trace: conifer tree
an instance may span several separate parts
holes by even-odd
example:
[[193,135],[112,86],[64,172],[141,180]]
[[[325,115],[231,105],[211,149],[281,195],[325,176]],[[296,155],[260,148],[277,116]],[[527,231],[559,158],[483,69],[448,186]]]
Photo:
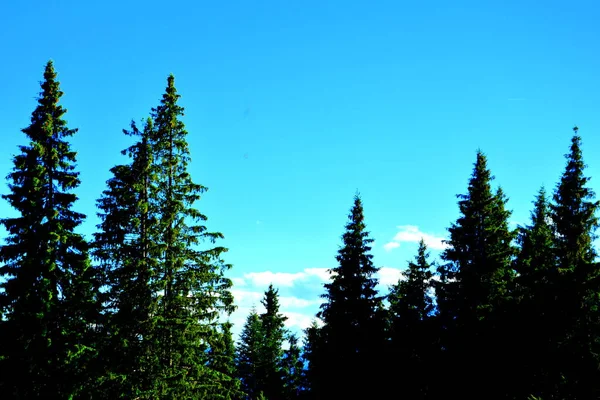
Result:
[[556,305],[550,284],[557,270],[554,243],[554,235],[550,219],[550,209],[545,189],[542,187],[537,194],[531,214],[531,224],[524,227],[519,227],[518,238],[519,252],[515,261],[516,277],[516,297],[514,302],[515,330],[518,334],[514,344],[515,361],[514,366],[516,383],[514,393],[523,396],[543,393],[543,388],[550,386],[552,380],[546,370],[551,363],[552,339],[549,333],[554,321],[552,315]]
[[553,294],[556,304],[553,315],[554,325],[549,332],[556,345],[555,369],[550,378],[561,382],[560,396],[572,396],[576,398],[593,398],[600,395],[600,377],[598,367],[600,360],[600,314],[598,308],[600,297],[600,270],[595,260],[597,255],[593,242],[598,224],[597,211],[600,204],[595,198],[595,193],[588,187],[589,178],[584,175],[585,166],[581,149],[581,139],[575,126],[571,143],[570,152],[566,154],[567,165],[554,193],[553,202],[550,206],[552,223],[554,228],[555,248],[558,268],[552,279]]
[[[203,224],[208,218],[193,206],[207,189],[203,186],[193,182],[188,170],[190,155],[185,126],[181,120],[184,110],[178,103],[180,96],[175,88],[174,76],[170,75],[160,105],[152,109],[153,127],[151,144],[156,177],[150,188],[150,196],[157,211],[157,234],[153,239],[157,246],[159,267],[155,279],[154,294],[159,296],[156,323],[158,331],[155,354],[161,367],[156,384],[155,396],[162,396],[193,399],[214,396],[219,393],[219,374],[209,368],[209,349],[218,344],[221,337],[219,330],[222,323],[220,318],[223,314],[227,315],[234,310],[233,297],[230,291],[233,282],[223,275],[231,267],[221,259],[226,248],[214,245],[215,241],[224,237],[221,233],[209,232]],[[201,248],[201,244],[209,242],[207,248]]]
[[311,325],[305,329],[304,334],[302,353],[302,359],[306,364],[303,373],[303,394],[302,398],[311,399],[317,399],[319,394],[323,392],[322,384],[327,381],[322,377],[325,373],[320,362],[323,358],[322,352],[320,347],[324,341],[321,338],[321,329],[316,319],[313,319]]
[[235,361],[236,353],[235,345],[231,331],[232,324],[229,321],[223,324],[221,331],[221,340],[216,343],[210,350],[210,362],[209,366],[215,371],[221,375],[222,384],[224,390],[212,398],[227,400],[240,399],[244,396],[241,390],[241,383],[237,376]]
[[283,324],[288,318],[279,313],[279,304],[278,291],[270,284],[261,302],[265,308],[265,312],[260,317],[264,339],[260,357],[263,368],[261,372],[264,378],[265,386],[262,390],[266,398],[275,400],[283,397],[284,387],[283,376],[283,372],[281,368],[281,363],[283,356],[283,343],[287,332]]
[[284,352],[282,360],[283,382],[283,396],[280,398],[287,400],[296,400],[301,398],[304,387],[304,363],[301,354],[301,350],[298,344],[298,339],[296,335],[292,334],[288,334],[286,339],[290,346]]
[[236,355],[236,363],[237,375],[241,381],[243,390],[246,394],[248,399],[256,399],[266,385],[262,372],[264,369],[261,356],[264,342],[264,334],[260,317],[254,308],[253,308],[247,318],[241,333]]
[[244,385],[246,393],[253,399],[261,392],[267,399],[281,399],[284,395],[284,372],[282,368],[283,352],[283,343],[287,332],[283,325],[287,318],[279,312],[279,303],[278,292],[271,283],[265,293],[261,302],[265,308],[265,312],[255,317],[256,311],[253,309],[242,331],[238,362],[239,370],[239,375]]
[[388,296],[389,303],[392,357],[395,361],[394,366],[389,368],[393,379],[400,379],[404,394],[410,398],[424,398],[427,394],[427,388],[431,381],[430,373],[435,342],[435,332],[432,324],[433,302],[431,295],[433,273],[431,270],[432,266],[428,260],[429,255],[427,247],[423,239],[420,240],[415,262],[409,262],[407,271],[397,284],[392,287]]
[[90,358],[94,355],[93,332],[98,310],[96,291],[98,285],[88,259],[88,246],[84,238],[75,231],[86,216],[72,209],[77,197],[74,191],[80,184],[79,173],[75,170],[76,154],[67,140],[78,131],[68,127],[64,117],[67,110],[58,103],[63,95],[51,60],[46,65],[38,103],[31,117],[31,124],[23,130],[30,143],[20,146],[20,153],[13,158],[14,168],[8,176],[10,193],[2,196],[16,212],[16,217],[2,218],[1,223],[9,234],[0,250],[0,257],[3,264],[0,268],[0,313],[3,317],[0,326],[2,340],[0,344],[0,393],[11,398],[65,398],[89,396],[91,379]]
[[449,228],[450,237],[448,241],[449,246],[442,255],[442,259],[447,262],[439,267],[441,283],[437,288],[440,319],[444,332],[442,345],[445,351],[447,367],[459,363],[464,366],[465,370],[451,369],[447,377],[452,380],[452,387],[460,391],[456,395],[496,396],[500,396],[505,384],[500,383],[505,376],[506,370],[500,368],[506,340],[510,335],[504,322],[505,307],[511,295],[511,284],[514,274],[512,264],[515,251],[512,242],[516,234],[508,228],[508,219],[512,213],[505,208],[506,198],[500,187],[494,194],[491,187],[492,176],[487,166],[487,157],[479,150],[466,195],[459,195],[460,217]]
[[156,256],[152,241],[156,231],[156,211],[152,209],[149,194],[154,175],[150,142],[152,135],[152,121],[148,119],[143,131],[139,131],[135,123],[131,123],[131,132],[124,129],[124,133],[137,139],[136,143],[122,152],[132,159],[131,164],[114,166],[111,170],[113,176],[107,183],[108,187],[98,201],[99,231],[95,234],[94,255],[103,274],[104,283],[108,290],[103,296],[105,307],[103,326],[104,340],[102,351],[106,372],[100,386],[102,395],[108,398],[140,396],[152,389],[152,375],[158,366],[152,364],[151,347],[150,343],[153,332],[152,314],[156,311],[156,299],[152,293],[151,280],[156,270]]
[[374,274],[379,270],[373,265],[370,245],[373,241],[366,230],[361,199],[356,195],[343,238],[343,244],[336,257],[339,265],[331,270],[333,279],[325,285],[326,292],[323,296],[326,301],[322,306],[318,315],[324,324],[319,335],[318,358],[313,360],[316,364],[315,368],[325,371],[327,375],[314,376],[319,380],[313,388],[313,394],[318,399],[341,398],[355,398],[365,396],[376,398],[382,395],[376,391],[381,388],[381,372],[378,368],[384,343],[384,332],[385,320],[381,297],[377,293],[376,286],[378,282]]

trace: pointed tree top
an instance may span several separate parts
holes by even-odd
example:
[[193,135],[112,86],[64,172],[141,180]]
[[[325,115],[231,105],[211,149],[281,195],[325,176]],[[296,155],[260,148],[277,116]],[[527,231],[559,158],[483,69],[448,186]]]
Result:
[[170,73],[172,74],[169,74],[168,79],[168,87],[174,87],[174,82],[175,78],[174,74]]
[[573,130],[576,135],[579,129],[576,125],[573,129]]

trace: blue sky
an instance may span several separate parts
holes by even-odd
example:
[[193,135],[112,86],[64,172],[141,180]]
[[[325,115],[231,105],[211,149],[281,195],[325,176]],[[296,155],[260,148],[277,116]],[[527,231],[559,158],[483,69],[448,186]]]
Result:
[[[6,176],[12,166],[11,157],[25,138],[19,130],[28,125],[46,60],[53,59],[61,81],[69,126],[81,129],[72,142],[78,155],[82,181],[78,210],[90,215],[82,231],[89,235],[95,228],[95,202],[128,140],[120,131],[133,119],[142,120],[161,98],[169,72],[175,74],[192,152],[192,177],[210,189],[197,206],[209,217],[208,227],[224,233],[240,308],[232,319],[239,324],[270,281],[279,286],[290,325],[296,330],[306,325],[317,310],[325,269],[335,267],[335,257],[355,190],[363,196],[367,224],[375,241],[373,252],[383,283],[393,282],[417,249],[415,241],[423,234],[435,245],[457,215],[456,194],[465,192],[478,147],[489,156],[489,166],[510,199],[513,223],[526,223],[534,194],[543,183],[551,191],[561,175],[573,125],[577,124],[584,139],[584,155],[592,177],[600,176],[597,151],[600,147],[600,55],[598,51],[600,6],[594,1],[414,2],[390,1],[223,1],[107,1],[101,2],[57,1],[3,2],[0,6],[0,40],[2,47],[0,70],[0,175]],[[0,215],[11,213],[6,204],[0,202]],[[592,187],[600,192],[599,181],[592,179]]]

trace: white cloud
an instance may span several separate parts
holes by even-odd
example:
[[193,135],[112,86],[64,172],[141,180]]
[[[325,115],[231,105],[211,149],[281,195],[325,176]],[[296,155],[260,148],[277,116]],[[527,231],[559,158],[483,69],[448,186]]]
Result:
[[236,282],[239,282],[238,286],[244,286],[248,284],[262,287],[267,286],[272,283],[275,287],[291,287],[300,281],[306,281],[313,277],[317,277],[319,281],[323,282],[328,280],[330,276],[327,268],[305,268],[303,271],[295,273],[266,271],[260,272],[253,272],[245,274],[243,278],[236,278]]
[[249,281],[253,284],[259,286],[266,286],[272,283],[275,286],[292,286],[296,280],[300,279],[305,275],[301,272],[296,273],[278,272],[264,271],[262,272],[254,272],[245,274],[244,278]]
[[387,243],[384,248],[389,251],[394,248],[399,247],[402,242],[418,243],[422,238],[428,247],[435,250],[442,250],[448,247],[448,245],[442,242],[445,238],[422,232],[419,230],[418,226],[408,225],[404,225],[402,226],[398,226],[399,232],[394,237],[391,242]]
[[397,248],[401,245],[399,243],[395,242],[391,242],[387,243],[383,246],[386,251],[390,251],[395,248]]
[[396,268],[388,267],[381,267],[378,272],[379,283],[387,286],[396,284],[403,275],[402,270]]
[[234,286],[246,286],[247,284],[244,278],[236,277],[230,279],[232,280]]
[[296,312],[289,312],[282,312],[288,318],[285,322],[285,326],[289,328],[298,328],[302,330],[306,329],[312,324],[313,316],[308,315]]

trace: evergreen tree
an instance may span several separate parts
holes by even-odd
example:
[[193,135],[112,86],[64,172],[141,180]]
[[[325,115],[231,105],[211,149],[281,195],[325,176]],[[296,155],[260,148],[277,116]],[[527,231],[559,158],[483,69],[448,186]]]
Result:
[[319,362],[323,357],[322,352],[320,347],[323,341],[321,338],[321,329],[316,319],[314,319],[309,327],[304,331],[305,335],[303,340],[302,359],[306,365],[303,372],[303,394],[302,398],[312,399],[316,399],[319,393],[323,393],[322,382],[326,381],[323,376],[325,372]]
[[23,130],[29,141],[27,145],[20,146],[20,153],[13,158],[14,168],[8,177],[10,193],[2,196],[18,214],[14,217],[0,220],[9,235],[0,250],[2,283],[0,283],[1,336],[0,351],[1,364],[0,377],[0,391],[5,396],[13,398],[51,397],[56,398],[87,397],[92,372],[89,367],[90,357],[94,355],[93,330],[98,310],[96,295],[97,283],[88,259],[88,246],[83,237],[75,232],[86,216],[72,209],[77,197],[73,191],[80,185],[79,174],[75,169],[76,155],[67,140],[78,131],[68,127],[64,117],[66,110],[59,103],[62,93],[52,61],[46,65],[38,103],[31,117],[31,124]]
[[287,400],[296,400],[301,398],[304,386],[304,363],[301,354],[301,350],[298,344],[298,339],[295,334],[290,334],[286,337],[289,344],[289,348],[285,350],[282,361],[283,381],[283,396],[280,398]]
[[284,327],[284,322],[288,318],[279,313],[279,305],[278,292],[271,283],[265,293],[261,302],[265,308],[265,312],[255,317],[256,311],[253,309],[247,320],[242,333],[240,346],[238,351],[239,355],[238,366],[239,376],[243,382],[246,393],[253,399],[261,392],[268,399],[282,399],[284,395],[284,377],[282,367],[283,353],[283,343],[287,332]]
[[600,347],[600,316],[598,308],[600,292],[600,270],[595,260],[597,255],[593,242],[598,224],[596,213],[600,203],[594,200],[595,194],[588,186],[589,178],[584,175],[585,166],[581,149],[581,139],[575,126],[571,143],[570,152],[566,154],[567,166],[555,191],[551,211],[551,217],[555,233],[555,248],[558,268],[552,278],[553,295],[556,305],[553,315],[554,324],[549,333],[556,346],[556,362],[551,379],[561,382],[560,394],[561,398],[594,398],[600,395],[599,379]]
[[260,317],[264,338],[264,342],[261,351],[261,364],[264,368],[261,372],[264,378],[265,386],[262,390],[266,398],[274,400],[283,398],[283,373],[281,367],[281,361],[283,357],[283,344],[285,337],[286,331],[284,327],[284,323],[288,318],[279,313],[279,304],[278,291],[270,284],[261,302],[265,308],[265,312]]
[[550,223],[550,209],[545,189],[541,187],[537,195],[534,204],[534,209],[531,213],[531,224],[518,229],[519,252],[515,262],[515,268],[517,273],[516,284],[516,291],[517,297],[514,303],[516,307],[514,311],[516,332],[519,332],[514,346],[515,361],[514,366],[517,382],[515,394],[522,396],[543,393],[543,388],[550,386],[553,381],[547,373],[547,368],[552,362],[552,342],[550,332],[551,327],[554,323],[552,313],[556,306],[550,285],[556,272],[556,264],[553,229]]
[[236,356],[236,360],[237,376],[241,379],[243,391],[246,393],[248,399],[257,399],[262,390],[267,385],[261,373],[263,369],[262,358],[261,358],[264,341],[264,333],[260,317],[254,308],[253,308],[247,318],[241,333]]
[[[218,396],[223,390],[218,373],[209,368],[209,349],[218,345],[220,338],[220,317],[234,311],[233,297],[230,291],[233,282],[223,275],[231,267],[220,258],[227,248],[212,245],[224,235],[209,231],[203,224],[207,218],[194,205],[206,188],[193,182],[188,171],[190,155],[187,139],[187,132],[181,119],[184,110],[178,103],[180,96],[177,92],[172,74],[159,106],[152,110],[153,126],[151,144],[156,176],[150,187],[150,198],[157,213],[157,234],[152,239],[157,247],[158,267],[153,278],[153,295],[158,297],[158,308],[154,318],[157,330],[154,355],[160,367],[155,384],[155,396],[161,396],[192,399]],[[207,241],[211,244],[205,249],[201,249],[200,245]]]
[[108,290],[103,296],[105,307],[103,329],[105,341],[102,351],[106,372],[101,384],[102,395],[110,399],[121,397],[130,398],[143,395],[151,389],[153,372],[158,366],[152,364],[150,340],[152,336],[153,325],[151,316],[156,309],[156,299],[152,296],[151,280],[156,270],[156,253],[151,240],[155,235],[156,213],[151,207],[149,191],[154,175],[150,143],[153,127],[150,118],[141,132],[132,121],[131,131],[124,130],[125,134],[136,137],[138,142],[122,152],[132,159],[131,164],[114,166],[111,170],[113,176],[107,183],[108,187],[98,201],[99,231],[95,234],[94,255],[103,273],[104,283]]
[[236,352],[235,345],[232,337],[231,328],[232,324],[228,322],[222,325],[221,336],[221,340],[216,343],[210,350],[210,367],[222,376],[223,385],[225,390],[216,397],[212,398],[226,400],[241,399],[244,395],[241,389],[241,382],[237,377],[235,361]]
[[390,368],[394,378],[402,380],[403,393],[410,398],[424,398],[427,394],[427,388],[431,381],[430,373],[435,339],[434,328],[432,324],[433,302],[431,295],[433,273],[428,259],[429,255],[425,242],[421,238],[415,262],[409,262],[408,268],[403,279],[391,288],[388,298],[389,302],[392,356],[395,361],[395,368]]
[[[442,283],[437,287],[440,321],[444,330],[442,346],[445,351],[445,363],[451,373],[446,376],[458,392],[457,396],[500,397],[506,387],[507,371],[500,367],[510,333],[505,320],[506,305],[511,295],[510,289],[513,276],[512,261],[515,251],[512,244],[516,234],[508,228],[508,219],[512,212],[505,209],[506,197],[500,188],[493,194],[491,186],[492,176],[487,166],[486,156],[479,150],[466,195],[459,195],[460,217],[449,228],[450,237],[448,241],[449,246],[442,255],[442,259],[447,262],[438,268]],[[454,365],[464,365],[464,370],[458,370]]]
[[382,395],[376,391],[383,387],[381,372],[378,368],[384,343],[384,332],[385,320],[382,302],[376,291],[377,280],[373,275],[379,270],[373,265],[370,245],[373,241],[366,230],[361,199],[356,195],[343,238],[343,245],[337,256],[338,266],[332,269],[332,280],[325,285],[326,292],[323,296],[326,300],[318,315],[324,323],[319,335],[318,358],[313,360],[317,365],[313,367],[327,373],[315,377],[318,381],[313,388],[313,394],[317,399],[370,397],[377,398]]

